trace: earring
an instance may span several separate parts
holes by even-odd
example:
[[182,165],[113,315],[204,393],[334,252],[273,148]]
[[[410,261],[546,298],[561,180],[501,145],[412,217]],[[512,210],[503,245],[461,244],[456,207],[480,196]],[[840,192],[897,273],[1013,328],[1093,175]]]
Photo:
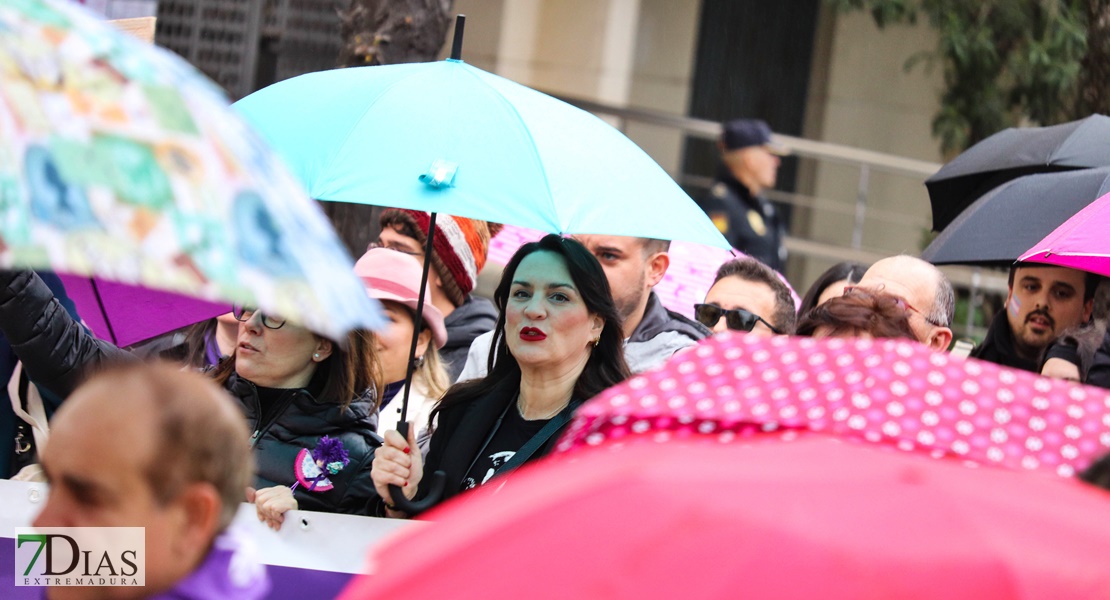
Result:
[[416,357],[414,361],[414,368],[418,369],[422,367],[425,361],[425,356],[421,355],[421,356]]
[[595,339],[591,341],[591,347],[596,347],[600,342],[600,333]]
[[317,351],[317,353],[314,353],[313,356],[314,360],[319,361],[320,359],[320,355]]

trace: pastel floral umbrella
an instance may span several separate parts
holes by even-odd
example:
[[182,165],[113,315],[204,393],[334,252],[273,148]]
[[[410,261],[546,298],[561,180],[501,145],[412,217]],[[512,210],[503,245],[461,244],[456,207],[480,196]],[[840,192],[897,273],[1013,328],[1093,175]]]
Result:
[[375,328],[382,320],[353,271],[353,265],[322,213],[259,137],[231,110],[223,92],[177,56],[119,32],[76,5],[56,0],[5,0],[0,3],[0,203],[0,265],[48,269],[225,302],[247,304],[300,323],[321,334],[338,339],[353,328]]
[[772,431],[815,432],[912,451],[1012,469],[1046,471],[1069,478],[1110,450],[1110,392],[1012,369],[974,359],[958,359],[907,340],[815,339],[728,334],[716,336],[677,356],[661,368],[634,377],[581,406],[555,450],[569,453],[582,446],[619,445],[638,440],[663,442],[680,439],[730,443]]

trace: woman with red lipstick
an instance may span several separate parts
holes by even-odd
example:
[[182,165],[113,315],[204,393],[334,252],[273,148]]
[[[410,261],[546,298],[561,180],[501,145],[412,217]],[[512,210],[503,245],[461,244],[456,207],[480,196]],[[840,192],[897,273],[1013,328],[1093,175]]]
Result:
[[523,245],[506,266],[494,299],[500,311],[494,335],[495,359],[486,378],[459,384],[449,390],[432,416],[438,415],[438,426],[432,436],[427,457],[423,457],[413,435],[407,441],[394,430],[386,433],[384,446],[377,451],[371,473],[379,496],[368,507],[368,514],[407,517],[390,504],[388,485],[399,485],[409,498],[420,498],[422,475],[440,470],[448,475],[444,499],[482,484],[550,451],[576,406],[629,376],[623,357],[620,318],[602,268],[592,254],[578,242],[550,234],[539,241]]
[[[349,333],[345,351],[336,343],[274,315],[239,308],[234,312],[239,324],[236,349],[210,373],[239,402],[253,434],[250,440],[256,465],[255,488],[281,487],[286,490],[295,483],[295,460],[302,449],[312,450],[323,436],[340,440],[350,462],[330,478],[333,486],[326,491],[308,491],[301,485],[288,498],[295,498],[300,508],[328,512],[361,512],[375,493],[369,471],[374,449],[379,444],[376,432],[377,389],[381,389],[379,362],[370,332]],[[52,293],[32,271],[0,271],[0,328],[9,337],[29,373],[61,398],[68,395],[90,369],[111,361],[136,360],[132,354],[92,335],[64,311],[58,309]],[[220,457],[213,457],[213,465],[195,465],[198,469],[219,468]]]

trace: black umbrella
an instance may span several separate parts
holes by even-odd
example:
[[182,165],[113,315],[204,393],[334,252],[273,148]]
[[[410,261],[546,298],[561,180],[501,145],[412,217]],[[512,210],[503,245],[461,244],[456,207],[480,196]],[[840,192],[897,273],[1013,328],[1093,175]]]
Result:
[[1018,177],[1031,174],[1110,166],[1110,117],[1093,115],[1084,119],[1054,126],[1030,128],[1010,128],[989,137],[973,146],[945,165],[925,182],[929,193],[933,216],[933,231],[941,231],[978,198],[997,186]]
[[1093,201],[1110,191],[1110,167],[1065,172],[1028,175],[1008,181],[977,200],[946,227],[922,254],[922,258],[935,264],[971,264],[1010,263]]

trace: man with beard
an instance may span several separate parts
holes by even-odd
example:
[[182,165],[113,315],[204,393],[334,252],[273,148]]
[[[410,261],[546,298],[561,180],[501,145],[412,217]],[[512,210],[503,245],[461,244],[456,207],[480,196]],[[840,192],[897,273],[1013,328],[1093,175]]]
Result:
[[995,363],[1034,372],[1039,372],[1043,352],[1064,330],[1089,322],[1093,308],[1093,301],[1099,276],[1068,268],[1030,264],[1021,264],[1011,268],[1009,276],[1009,288],[1004,311],[995,316],[984,342],[972,352],[972,356]]
[[[662,280],[669,265],[669,241],[621,236],[578,235],[573,238],[582,243],[598,260],[606,274],[615,303],[622,316],[625,358],[631,371],[637,373],[653,368],[663,363],[679,350],[693,345],[712,333],[703,325],[665,308],[652,288]],[[478,337],[472,345],[459,382],[486,376],[493,332]]]

